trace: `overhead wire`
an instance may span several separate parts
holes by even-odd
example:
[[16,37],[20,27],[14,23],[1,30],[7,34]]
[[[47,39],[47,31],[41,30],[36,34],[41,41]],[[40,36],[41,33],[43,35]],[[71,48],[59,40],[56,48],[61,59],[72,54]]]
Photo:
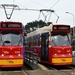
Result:
[[13,5],[15,2],[15,0],[13,0]]
[[[15,2],[17,3],[23,7],[25,8],[20,8],[18,9],[17,7],[16,10],[31,10],[31,11],[39,11],[39,10],[36,9],[29,9],[19,3],[17,1],[13,0],[13,5]],[[32,0],[30,0],[42,6],[46,7],[46,6],[40,4],[40,3],[38,3]],[[51,8],[58,2],[59,0]],[[0,4],[0,8],[2,8]],[[44,11],[43,9],[42,11]],[[10,9],[10,8],[7,8]],[[47,10],[47,11],[49,11]],[[48,7],[47,7],[48,8]],[[40,11],[41,11],[41,10]]]
[[22,5],[16,1],[15,0],[16,3],[23,7],[24,8],[19,8],[19,5],[17,9],[16,7],[15,10],[24,10],[35,11],[41,11],[37,9],[29,9]]
[[[49,8],[33,0],[29,0],[41,6],[48,8]],[[36,10],[36,9],[28,9],[26,8],[26,9],[23,9],[21,8],[22,10],[39,11],[41,12],[41,10]],[[50,9],[52,9],[60,1],[58,0],[51,7]],[[59,16],[54,12],[53,13],[57,16],[56,24],[58,22]],[[48,22],[51,16],[52,12],[51,13],[49,17]],[[46,16],[44,15],[45,16],[45,20],[47,18],[47,15]],[[40,18],[41,13],[40,13],[39,18]],[[23,5],[20,4],[20,5],[24,7]],[[43,12],[44,10],[42,10]],[[18,2],[17,2],[19,4]],[[42,13],[44,13],[42,12]]]
[[48,7],[45,6],[35,1],[31,0],[29,0],[41,6],[48,8]]
[[52,8],[57,4],[59,0],[57,0],[50,9]]
[[[13,9],[16,10],[24,10],[37,11],[41,11],[39,12],[43,11],[45,11],[49,12],[47,11],[54,12],[54,10],[50,10],[59,0],[49,9],[40,9],[42,10],[34,9],[29,9],[17,2],[18,1],[13,0],[13,4],[14,6],[15,2],[25,8],[19,8],[19,5],[18,8]],[[39,3],[32,0],[29,0],[35,3],[44,7],[49,8]],[[5,8],[8,9],[12,9],[10,8]],[[44,16],[46,17],[45,14]],[[1,6],[0,8],[2,8]],[[51,15],[50,14],[50,16],[51,16]]]
[[[29,0],[39,5],[46,7],[46,6],[43,5],[39,3],[32,0]],[[50,9],[51,9],[60,1],[58,0],[57,0],[51,7]],[[56,24],[58,22],[59,16],[54,12],[53,12],[57,17]],[[51,16],[52,12],[51,13],[48,20],[48,22]],[[43,14],[46,20],[47,16],[46,14],[46,16]],[[47,8],[48,8],[48,7],[47,6]],[[40,16],[40,15],[39,14],[39,16]]]
[[19,3],[15,0],[15,2],[23,7],[25,8],[23,9],[27,9],[27,8]]

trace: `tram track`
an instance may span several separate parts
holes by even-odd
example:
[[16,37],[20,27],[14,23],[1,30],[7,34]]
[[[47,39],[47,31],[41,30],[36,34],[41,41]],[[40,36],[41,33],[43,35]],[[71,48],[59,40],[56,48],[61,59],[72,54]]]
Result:
[[66,66],[70,69],[60,70],[59,71],[66,74],[67,75],[75,75],[75,67],[71,65],[72,66]]
[[27,66],[23,66],[22,68],[0,68],[0,75],[27,75],[26,70],[27,70],[29,69],[25,67]]
[[54,66],[50,65],[42,64],[44,66],[49,70],[55,72],[53,71],[57,71],[59,73],[60,71],[60,75],[62,74],[65,75],[75,75],[75,65],[65,66]]
[[27,74],[24,68],[21,69],[21,70],[24,75],[28,75]]
[[49,70],[75,70],[75,65],[62,66],[54,66],[46,64],[41,64],[44,66]]
[[58,68],[54,67],[50,67],[54,70],[52,71],[57,71],[65,75],[74,75],[75,71],[75,68],[71,66],[65,66],[67,67],[63,66],[65,67],[60,67]]
[[11,69],[6,70],[0,69],[0,75],[27,75],[26,71],[22,68],[18,70],[13,69],[15,70],[9,70]]

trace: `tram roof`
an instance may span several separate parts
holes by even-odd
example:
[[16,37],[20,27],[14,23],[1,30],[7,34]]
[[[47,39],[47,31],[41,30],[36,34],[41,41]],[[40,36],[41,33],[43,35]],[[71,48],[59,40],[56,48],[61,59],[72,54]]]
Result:
[[[49,26],[45,26],[41,28],[39,28],[36,30],[27,34],[27,37],[29,37],[39,34],[52,31],[52,26],[55,25],[67,25],[65,24],[50,24]],[[69,24],[68,26],[70,26]]]
[[36,30],[27,34],[27,37],[33,36],[39,34],[46,32],[49,32],[52,25],[48,25],[50,26],[45,26],[41,28],[39,28]]

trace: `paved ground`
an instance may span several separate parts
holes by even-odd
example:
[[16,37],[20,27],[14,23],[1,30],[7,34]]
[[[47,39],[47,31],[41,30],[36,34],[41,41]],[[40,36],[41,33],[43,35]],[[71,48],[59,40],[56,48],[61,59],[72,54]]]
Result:
[[[39,70],[26,70],[27,74],[30,75],[75,75],[75,70],[74,72],[68,71],[63,72],[50,70],[44,69],[46,70],[37,69]],[[73,57],[73,64],[75,64],[75,57]]]
[[75,57],[73,57],[73,64],[75,64]]
[[64,75],[66,74],[56,71],[44,70],[33,70],[31,71],[26,71],[28,75]]
[[61,71],[63,72],[58,71],[48,70],[36,70],[28,71],[29,70],[26,71],[27,75],[75,75],[75,71]]
[[23,73],[19,71],[18,72],[14,71],[16,72],[8,71],[4,71],[6,72],[0,72],[0,75],[25,75]]

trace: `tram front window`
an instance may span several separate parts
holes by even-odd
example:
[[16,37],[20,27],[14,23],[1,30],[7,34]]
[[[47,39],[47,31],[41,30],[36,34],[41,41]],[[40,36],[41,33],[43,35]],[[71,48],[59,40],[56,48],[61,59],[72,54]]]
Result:
[[68,34],[53,34],[51,37],[51,42],[53,46],[69,46],[70,45],[70,41],[67,35]]
[[10,45],[15,46],[21,45],[19,46],[23,45],[23,39],[20,33],[21,32],[16,31],[16,32],[11,31],[13,32],[6,31],[3,31],[0,35],[0,42],[1,40],[0,45],[8,46],[12,46]]

